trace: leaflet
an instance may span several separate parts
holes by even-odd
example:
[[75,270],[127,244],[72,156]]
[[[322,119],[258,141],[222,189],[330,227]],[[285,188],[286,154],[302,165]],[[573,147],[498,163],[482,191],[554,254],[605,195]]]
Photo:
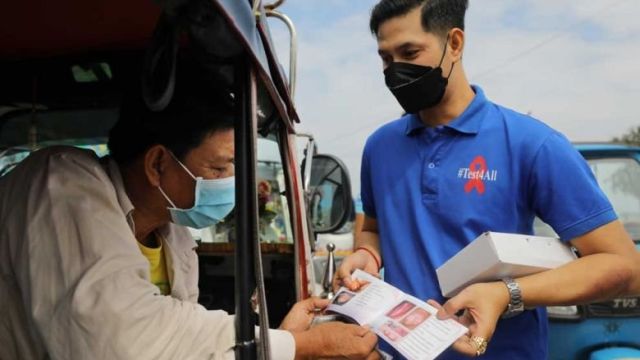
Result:
[[426,360],[435,358],[469,330],[465,327],[452,319],[440,320],[435,316],[438,310],[421,300],[407,294],[377,278],[361,270],[356,270],[351,277],[362,284],[358,292],[353,292],[343,287],[339,289],[331,303],[327,308],[328,312],[337,313],[361,325],[368,326],[379,336],[384,339],[409,360]]

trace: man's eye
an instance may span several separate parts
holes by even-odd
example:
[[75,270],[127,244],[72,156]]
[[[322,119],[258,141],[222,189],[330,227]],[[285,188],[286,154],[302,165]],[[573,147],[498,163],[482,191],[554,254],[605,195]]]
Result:
[[418,51],[416,50],[409,50],[411,51],[406,51],[403,55],[405,58],[410,59],[414,58],[418,55]]
[[210,173],[217,176],[218,175],[224,172],[224,169],[219,167],[210,167],[209,169]]

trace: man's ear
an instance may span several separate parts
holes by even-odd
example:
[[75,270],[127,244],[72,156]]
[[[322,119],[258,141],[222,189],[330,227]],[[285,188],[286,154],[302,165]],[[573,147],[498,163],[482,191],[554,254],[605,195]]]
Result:
[[458,28],[455,28],[451,30],[449,41],[450,53],[451,57],[454,62],[458,62],[461,60],[464,48],[465,42],[465,35],[464,31]]
[[160,186],[160,178],[167,168],[167,163],[170,158],[170,155],[165,147],[161,145],[154,145],[145,152],[144,159],[144,170],[147,180],[151,186],[156,187]]

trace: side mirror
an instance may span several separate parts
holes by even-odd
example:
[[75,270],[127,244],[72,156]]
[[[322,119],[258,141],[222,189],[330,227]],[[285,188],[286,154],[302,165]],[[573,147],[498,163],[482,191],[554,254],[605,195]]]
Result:
[[329,233],[334,232],[344,225],[351,215],[353,204],[351,192],[350,178],[346,166],[335,156],[324,154],[313,155],[311,172],[309,180],[308,196],[309,212],[313,231],[317,233]]

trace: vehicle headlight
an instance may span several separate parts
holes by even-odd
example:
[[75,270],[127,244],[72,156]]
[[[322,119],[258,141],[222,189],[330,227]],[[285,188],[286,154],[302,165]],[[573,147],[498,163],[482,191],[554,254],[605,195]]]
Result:
[[549,318],[556,319],[574,320],[580,318],[580,312],[577,306],[547,306],[547,311]]

